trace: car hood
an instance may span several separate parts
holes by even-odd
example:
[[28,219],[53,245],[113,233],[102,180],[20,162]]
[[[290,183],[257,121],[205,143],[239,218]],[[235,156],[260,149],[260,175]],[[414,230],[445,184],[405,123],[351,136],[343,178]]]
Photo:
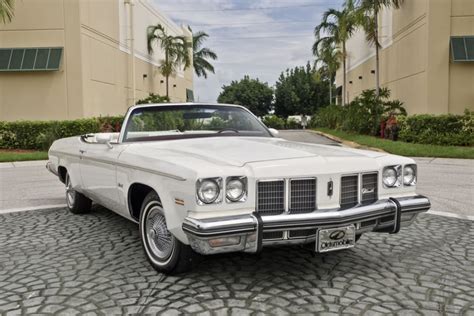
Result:
[[242,166],[248,163],[292,159],[315,157],[325,158],[338,157],[342,158],[357,157],[376,158],[385,155],[384,153],[351,149],[337,146],[323,145],[295,142],[277,138],[243,137],[236,137],[229,136],[225,137],[218,137],[198,138],[167,141],[141,142],[130,147],[140,146],[134,149],[146,155],[147,151],[151,154],[156,152],[163,158],[165,156],[187,158],[193,158],[222,165]]

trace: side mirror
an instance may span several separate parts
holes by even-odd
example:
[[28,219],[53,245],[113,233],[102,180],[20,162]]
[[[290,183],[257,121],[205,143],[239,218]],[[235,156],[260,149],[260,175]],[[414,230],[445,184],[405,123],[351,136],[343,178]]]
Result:
[[277,130],[273,128],[269,128],[269,130],[272,136],[277,137],[279,136],[279,132]]
[[110,144],[112,137],[110,134],[97,134],[96,133],[95,138],[97,142],[97,143],[102,144],[106,144],[109,148],[113,148],[114,147]]

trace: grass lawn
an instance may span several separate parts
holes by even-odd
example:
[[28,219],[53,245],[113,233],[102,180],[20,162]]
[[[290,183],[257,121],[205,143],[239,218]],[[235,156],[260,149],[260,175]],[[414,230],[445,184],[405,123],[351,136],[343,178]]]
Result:
[[459,158],[474,159],[474,147],[448,146],[432,145],[408,143],[399,141],[392,141],[370,136],[349,133],[341,131],[324,128],[316,128],[316,130],[350,141],[357,143],[363,146],[378,148],[390,153],[399,155],[417,157],[428,157],[451,158]]
[[33,160],[44,160],[48,159],[48,153],[44,151],[22,150],[10,150],[0,149],[0,162],[24,161]]

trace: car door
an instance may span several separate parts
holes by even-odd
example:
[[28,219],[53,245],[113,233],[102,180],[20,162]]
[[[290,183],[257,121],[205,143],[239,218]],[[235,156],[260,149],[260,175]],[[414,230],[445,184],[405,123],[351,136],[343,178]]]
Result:
[[81,160],[80,169],[83,186],[85,193],[89,196],[96,202],[110,209],[115,210],[120,208],[119,202],[118,188],[116,178],[116,163],[120,154],[123,150],[123,145],[117,144],[113,144],[110,148],[107,144],[89,143],[84,142],[80,150]]

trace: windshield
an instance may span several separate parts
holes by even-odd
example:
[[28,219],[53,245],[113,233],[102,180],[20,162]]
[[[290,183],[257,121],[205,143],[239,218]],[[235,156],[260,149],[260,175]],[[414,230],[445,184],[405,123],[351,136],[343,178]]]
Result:
[[247,111],[239,107],[212,105],[172,105],[168,106],[148,106],[141,108],[134,109],[129,117],[125,131],[123,141],[135,141],[179,139],[199,137],[222,136],[246,136],[271,137],[271,134],[259,120]]

